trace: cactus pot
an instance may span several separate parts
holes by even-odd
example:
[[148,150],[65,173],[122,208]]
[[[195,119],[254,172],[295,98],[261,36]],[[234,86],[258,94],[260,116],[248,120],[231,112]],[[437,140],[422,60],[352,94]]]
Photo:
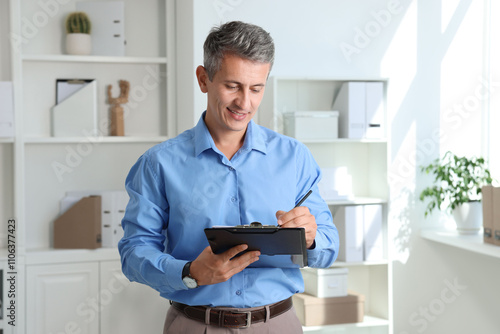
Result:
[[91,37],[89,34],[79,33],[71,33],[66,35],[66,50],[68,54],[73,55],[90,55],[92,50]]

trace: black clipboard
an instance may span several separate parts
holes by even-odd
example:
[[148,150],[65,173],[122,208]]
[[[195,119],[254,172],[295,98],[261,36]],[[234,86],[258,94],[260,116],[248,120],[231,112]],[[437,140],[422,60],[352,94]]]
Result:
[[[215,254],[219,254],[235,246],[242,244],[248,244],[248,249],[244,251],[259,250],[261,254],[258,261],[253,263],[248,267],[268,267],[291,268],[301,268],[307,266],[307,249],[304,228],[281,228],[277,226],[268,226],[256,227],[253,222],[251,225],[241,226],[228,226],[207,228],[204,230],[208,241],[212,250]],[[241,252],[238,256],[245,252]]]

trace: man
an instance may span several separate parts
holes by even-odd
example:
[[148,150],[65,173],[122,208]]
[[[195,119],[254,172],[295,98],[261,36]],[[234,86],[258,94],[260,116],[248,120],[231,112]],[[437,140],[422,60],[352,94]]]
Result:
[[[207,108],[195,127],[147,151],[132,168],[126,180],[126,186],[130,199],[123,222],[125,234],[119,245],[123,271],[130,280],[146,284],[159,291],[162,296],[172,301],[165,323],[165,333],[232,333],[238,327],[241,333],[303,333],[291,303],[291,295],[304,291],[300,269],[258,268],[259,251],[250,251],[233,258],[237,254],[246,249],[247,245],[239,245],[219,255],[212,253],[203,230],[214,225],[247,225],[255,221],[268,225],[277,224],[284,228],[301,227],[305,228],[309,267],[329,267],[336,258],[338,250],[338,234],[327,206],[320,196],[317,185],[320,178],[320,170],[306,147],[297,141],[255,124],[252,120],[262,99],[274,58],[274,43],[269,34],[260,27],[240,22],[230,22],[211,30],[204,44],[204,65],[195,70],[201,91],[207,94]],[[301,207],[293,207],[312,188],[312,194]]]

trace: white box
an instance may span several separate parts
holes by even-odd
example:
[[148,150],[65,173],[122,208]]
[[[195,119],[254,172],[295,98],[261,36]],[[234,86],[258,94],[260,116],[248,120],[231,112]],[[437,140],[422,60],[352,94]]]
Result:
[[339,111],[302,111],[300,112],[292,112],[284,113],[284,129],[285,135],[301,140],[326,140],[338,138],[338,119]]
[[325,269],[313,268],[305,268],[301,270],[304,281],[305,293],[321,298],[347,296],[348,293],[347,286],[348,268],[329,268]]

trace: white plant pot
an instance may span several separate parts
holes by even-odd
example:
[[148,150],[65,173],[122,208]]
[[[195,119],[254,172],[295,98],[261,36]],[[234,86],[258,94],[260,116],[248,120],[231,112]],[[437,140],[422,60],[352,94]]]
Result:
[[77,33],[66,34],[66,50],[68,54],[73,55],[90,55],[92,50],[91,37],[89,34]]
[[457,207],[452,213],[455,220],[457,226],[457,230],[459,234],[476,234],[480,232],[483,224],[482,215],[482,207],[481,202],[477,201],[478,202],[471,202],[465,203]]

